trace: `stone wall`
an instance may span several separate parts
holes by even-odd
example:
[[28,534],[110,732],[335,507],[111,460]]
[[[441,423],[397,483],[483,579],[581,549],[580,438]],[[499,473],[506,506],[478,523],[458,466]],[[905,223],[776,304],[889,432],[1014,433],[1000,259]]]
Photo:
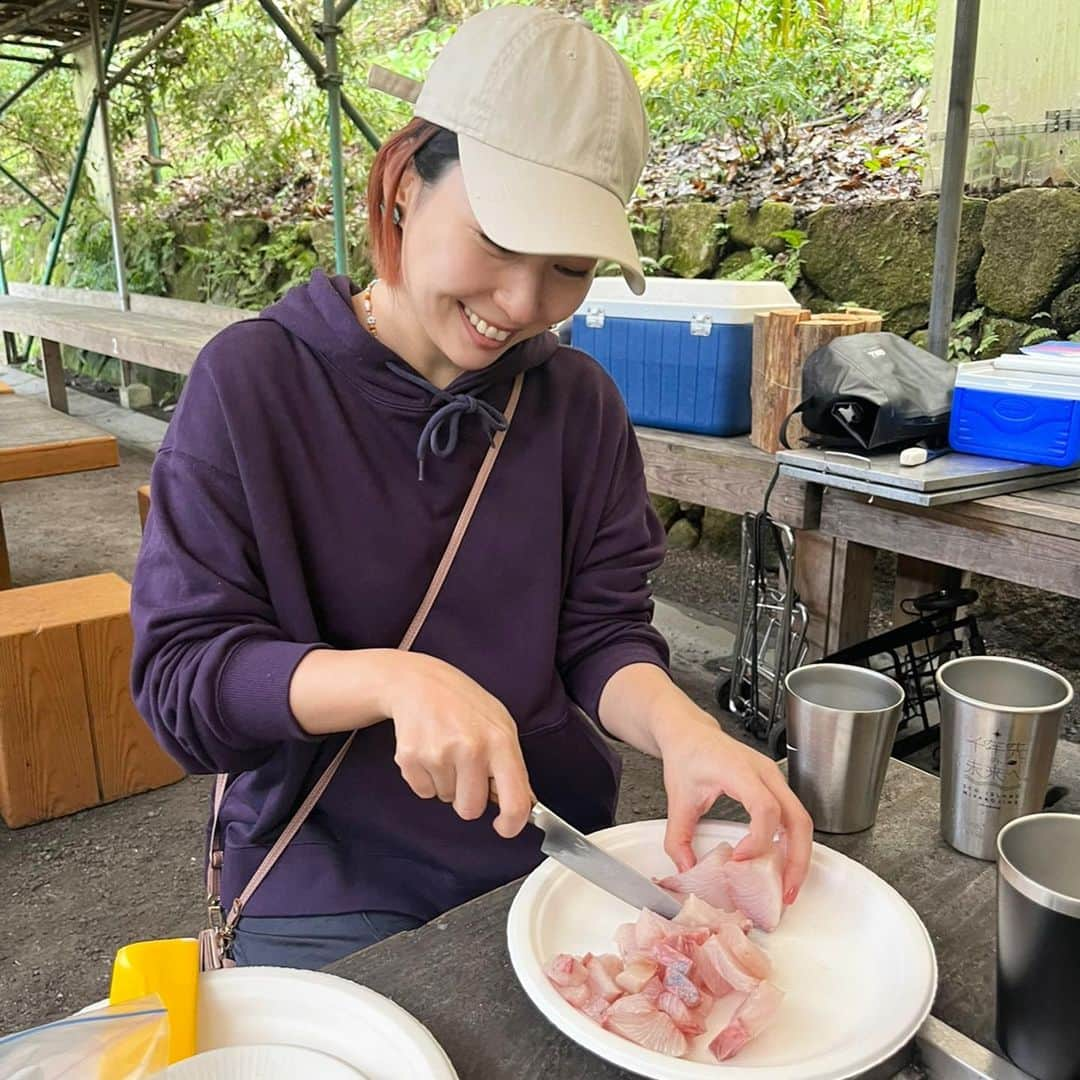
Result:
[[[682,277],[725,278],[754,262],[764,269],[772,258],[777,277],[797,258],[801,275],[793,290],[800,302],[816,312],[847,304],[882,310],[886,329],[926,346],[938,204],[937,197],[826,207],[807,215],[786,203],[766,202],[755,208],[742,201],[726,207],[704,202],[642,208],[633,216],[639,249],[653,271]],[[966,199],[962,211],[952,354],[956,360],[987,359],[1042,338],[1070,337],[1080,341],[1080,190],[1041,188],[1017,190],[990,200]],[[657,497],[672,548],[692,548],[700,542],[719,553],[729,554],[736,535],[733,523],[716,512]],[[803,246],[793,245],[791,229],[805,235]]]

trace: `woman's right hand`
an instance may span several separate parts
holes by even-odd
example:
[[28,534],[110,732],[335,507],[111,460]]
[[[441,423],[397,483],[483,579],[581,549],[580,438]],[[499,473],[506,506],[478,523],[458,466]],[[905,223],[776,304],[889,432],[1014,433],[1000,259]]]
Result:
[[456,813],[465,820],[475,820],[485,812],[493,787],[498,793],[499,813],[494,822],[495,830],[506,839],[517,835],[526,824],[534,802],[514,720],[502,703],[462,671],[437,658],[414,652],[397,652],[393,665],[398,670],[386,684],[386,712],[394,724],[396,739],[395,761],[408,785],[420,798],[437,798],[452,805]]

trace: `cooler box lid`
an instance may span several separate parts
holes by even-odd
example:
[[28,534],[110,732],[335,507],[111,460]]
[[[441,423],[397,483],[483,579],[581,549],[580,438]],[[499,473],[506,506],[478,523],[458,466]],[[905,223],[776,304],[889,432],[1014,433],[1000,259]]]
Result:
[[704,315],[714,324],[752,324],[755,313],[772,310],[797,309],[801,306],[782,283],[770,281],[754,282],[660,278],[649,278],[644,296],[636,297],[621,277],[596,278],[575,315],[657,320],[690,323]]
[[1080,363],[1045,356],[1016,354],[1002,356],[994,359],[959,364],[955,387],[1005,394],[1024,395],[1069,400],[1080,400]]

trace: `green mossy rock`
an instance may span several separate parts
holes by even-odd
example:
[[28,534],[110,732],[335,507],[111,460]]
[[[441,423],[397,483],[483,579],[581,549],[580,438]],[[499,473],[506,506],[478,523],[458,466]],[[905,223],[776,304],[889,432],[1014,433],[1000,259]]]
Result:
[[651,495],[650,498],[653,506],[665,530],[669,529],[681,515],[679,500],[660,495]]
[[794,228],[796,219],[794,206],[784,203],[769,201],[763,202],[758,209],[752,211],[747,200],[738,200],[730,206],[728,212],[729,238],[736,245],[747,248],[761,247],[773,255],[785,250],[785,242],[773,234]]
[[1068,287],[1059,294],[1052,303],[1050,310],[1055,325],[1062,335],[1071,335],[1080,329],[1080,282]]
[[722,221],[722,212],[715,203],[694,202],[671,206],[666,212],[661,240],[661,257],[670,256],[669,270],[678,277],[695,278],[709,275],[714,271],[724,246],[720,239],[717,225]]
[[667,535],[668,548],[676,550],[690,550],[696,547],[700,540],[699,527],[687,518],[681,518],[673,524]]
[[[883,329],[905,335],[928,323],[938,204],[936,197],[913,200],[898,200],[862,206],[826,206],[808,218],[808,241],[802,250],[803,272],[808,280],[833,301],[877,309],[885,313]],[[957,274],[957,311],[964,310],[973,293],[975,276],[982,253],[981,231],[988,204],[982,200],[966,199],[963,204]]]
[[720,263],[714,276],[717,280],[729,277],[753,261],[753,254],[748,250],[736,250],[724,258]]
[[977,276],[978,300],[995,312],[1012,319],[1023,320],[1047,309],[1054,295],[1080,266],[1080,191],[1066,189],[1030,188],[1012,192],[990,202],[982,230],[982,241],[985,251]]

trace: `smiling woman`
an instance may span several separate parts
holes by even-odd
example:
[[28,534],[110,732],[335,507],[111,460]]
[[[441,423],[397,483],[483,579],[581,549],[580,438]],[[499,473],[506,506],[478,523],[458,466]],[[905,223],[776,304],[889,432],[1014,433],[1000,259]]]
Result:
[[645,285],[624,210],[645,163],[648,141],[640,96],[622,59],[583,24],[542,9],[501,5],[468,19],[435,61],[423,86],[381,70],[372,83],[415,103],[415,119],[381,148],[371,174],[369,220],[379,279],[365,286],[320,272],[252,320],[232,325],[209,342],[196,362],[153,468],[153,501],[133,582],[134,697],[160,741],[189,772],[219,772],[208,881],[217,931],[206,940],[238,963],[317,967],[530,871],[541,859],[537,830],[524,828],[535,798],[586,833],[612,824],[621,764],[603,731],[663,759],[669,813],[664,846],[681,871],[694,864],[691,842],[698,820],[722,793],[744,802],[753,823],[733,858],[755,857],[786,829],[785,899],[791,903],[807,871],[812,824],[772,762],[733,741],[669,679],[665,642],[652,626],[648,574],[662,559],[664,533],[648,501],[639,449],[620,394],[600,366],[547,331],[580,306],[600,258],[617,262],[635,293]]

